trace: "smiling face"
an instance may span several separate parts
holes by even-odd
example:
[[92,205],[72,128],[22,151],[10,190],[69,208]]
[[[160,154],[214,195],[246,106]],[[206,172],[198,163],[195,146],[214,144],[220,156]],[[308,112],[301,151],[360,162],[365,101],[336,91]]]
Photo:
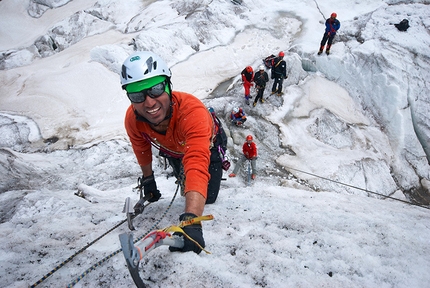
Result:
[[146,101],[139,103],[132,103],[133,106],[138,113],[149,121],[153,124],[157,125],[161,123],[166,117],[170,111],[170,103],[171,101],[169,96],[165,91],[162,95],[156,98],[146,97]]

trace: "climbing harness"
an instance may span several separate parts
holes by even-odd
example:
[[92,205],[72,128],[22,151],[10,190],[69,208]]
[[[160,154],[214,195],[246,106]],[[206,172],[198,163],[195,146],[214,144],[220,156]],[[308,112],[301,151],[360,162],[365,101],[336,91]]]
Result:
[[226,171],[230,168],[231,164],[226,153],[222,148],[220,144],[218,147],[218,151],[222,160],[222,169]]
[[162,145],[155,139],[152,138],[146,133],[143,132],[141,133],[144,139],[148,142],[156,149],[162,152],[163,153],[168,155],[173,158],[180,159],[184,157],[184,154],[182,153],[176,152],[167,148]]

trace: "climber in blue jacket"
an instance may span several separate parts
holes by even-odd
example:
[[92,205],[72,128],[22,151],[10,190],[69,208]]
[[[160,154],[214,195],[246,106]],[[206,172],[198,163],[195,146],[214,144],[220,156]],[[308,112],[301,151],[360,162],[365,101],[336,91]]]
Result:
[[320,46],[320,51],[319,49],[318,55],[320,55],[323,51],[326,43],[328,39],[328,41],[326,49],[326,54],[328,55],[330,54],[330,50],[332,43],[337,31],[340,27],[340,21],[336,19],[337,15],[337,14],[333,12],[330,17],[326,20],[325,25],[326,26],[324,35],[323,36]]

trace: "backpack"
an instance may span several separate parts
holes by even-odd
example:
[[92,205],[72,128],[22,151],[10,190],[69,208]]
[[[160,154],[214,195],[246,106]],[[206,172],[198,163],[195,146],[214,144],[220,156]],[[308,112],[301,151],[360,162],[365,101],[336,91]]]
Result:
[[410,27],[409,25],[409,21],[407,19],[403,19],[400,23],[396,24],[393,25],[400,31],[405,31]]
[[213,144],[214,142],[214,147],[216,147],[220,155],[220,156],[222,163],[222,169],[226,171],[230,168],[230,163],[226,155],[227,147],[227,137],[225,132],[220,121],[212,107],[209,107],[208,110],[210,113],[213,119],[214,127],[215,134]]
[[274,60],[276,57],[276,56],[272,54],[273,55],[267,56],[267,57],[263,59],[263,62],[267,69],[268,68],[272,68]]

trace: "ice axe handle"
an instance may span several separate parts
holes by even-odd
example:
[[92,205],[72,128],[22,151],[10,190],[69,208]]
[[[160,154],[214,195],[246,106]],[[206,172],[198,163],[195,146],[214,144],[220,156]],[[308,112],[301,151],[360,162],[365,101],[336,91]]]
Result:
[[184,244],[184,240],[182,236],[175,235],[161,239],[156,240],[156,235],[155,235],[144,239],[136,244],[141,250],[142,256],[142,258],[150,251],[160,246],[165,245],[174,247],[179,248],[183,248]]

